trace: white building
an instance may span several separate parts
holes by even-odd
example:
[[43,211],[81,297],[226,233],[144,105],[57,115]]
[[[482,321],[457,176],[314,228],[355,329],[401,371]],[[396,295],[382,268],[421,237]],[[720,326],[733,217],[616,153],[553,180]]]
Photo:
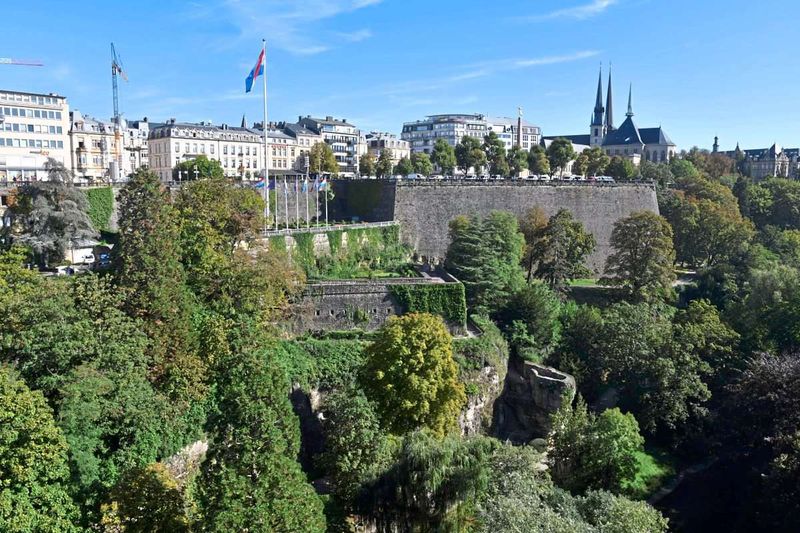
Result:
[[65,97],[51,93],[46,94],[6,91],[0,91],[0,181],[21,181],[46,178],[47,173],[44,165],[50,157],[70,168],[69,128],[69,107]]
[[504,143],[506,150],[510,150],[514,146],[518,144],[524,151],[528,151],[534,146],[539,144],[541,139],[541,132],[540,128],[524,120],[507,118],[508,117],[492,117],[487,119],[488,130],[495,132]]
[[82,114],[77,110],[72,110],[70,114],[70,130],[69,134],[70,148],[70,161],[68,167],[71,168],[77,180],[86,182],[105,181],[110,179],[113,165],[116,165],[115,146],[115,126],[113,122],[104,122]]
[[481,142],[488,133],[489,127],[484,115],[478,114],[444,114],[429,116],[422,120],[404,123],[401,138],[409,143],[411,151],[415,153],[423,152],[428,154],[432,153],[435,142],[441,138],[447,141],[451,146],[455,147],[465,135],[478,138]]
[[140,168],[149,166],[148,142],[149,130],[149,123],[146,117],[140,120],[126,121],[123,118],[122,131],[123,155],[123,163],[122,172],[123,176],[128,176]]
[[363,138],[358,130],[354,125],[347,123],[346,119],[338,119],[328,116],[323,119],[309,116],[303,117],[298,118],[298,124],[322,136],[323,140],[330,146],[339,165],[339,175],[345,177],[354,177],[358,171],[358,158],[360,154],[364,153]]

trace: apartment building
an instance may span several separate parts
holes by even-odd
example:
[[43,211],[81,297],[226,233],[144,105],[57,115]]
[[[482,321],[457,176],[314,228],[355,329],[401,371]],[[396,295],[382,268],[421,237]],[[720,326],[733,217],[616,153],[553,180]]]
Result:
[[379,158],[382,152],[387,149],[391,150],[393,166],[402,158],[410,158],[411,150],[409,142],[398,138],[395,134],[383,132],[373,132],[368,133],[365,137],[365,142],[369,153],[373,154],[376,159]]
[[45,164],[50,157],[68,167],[70,166],[69,126],[69,108],[66,98],[52,93],[48,94],[8,91],[0,91],[0,181],[22,181],[47,178]]
[[365,151],[364,139],[357,128],[343,119],[337,119],[328,115],[324,119],[308,116],[298,118],[298,124],[319,135],[331,148],[339,165],[339,175],[345,177],[354,177],[358,171],[358,156]]
[[481,114],[442,114],[428,116],[421,120],[404,123],[401,135],[402,140],[407,141],[410,145],[411,152],[417,153],[421,152],[431,154],[436,141],[441,138],[448,142],[451,146],[455,146],[465,135],[477,138],[482,141],[489,129],[485,116]]

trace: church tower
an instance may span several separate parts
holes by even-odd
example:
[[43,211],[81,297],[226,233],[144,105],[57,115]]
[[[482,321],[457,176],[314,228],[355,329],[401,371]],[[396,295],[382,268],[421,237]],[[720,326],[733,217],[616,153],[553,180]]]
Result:
[[613,114],[613,108],[612,85],[611,67],[609,69],[609,73],[607,93],[606,114],[605,119],[605,123],[606,131],[610,132],[616,129],[614,125]]
[[596,100],[593,117],[590,126],[590,147],[601,146],[606,133],[606,129],[604,123],[604,113],[602,89],[602,66],[599,73],[597,88]]

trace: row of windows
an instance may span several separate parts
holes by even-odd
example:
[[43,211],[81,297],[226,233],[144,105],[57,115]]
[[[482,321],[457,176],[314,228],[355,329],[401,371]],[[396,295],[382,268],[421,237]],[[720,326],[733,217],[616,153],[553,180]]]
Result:
[[0,99],[21,102],[28,102],[43,105],[60,105],[62,99],[54,97],[46,96],[0,92]]
[[7,116],[49,119],[55,119],[60,120],[63,114],[59,111],[52,111],[35,109],[31,109],[12,107],[2,107],[1,109],[3,115]]
[[34,125],[32,124],[8,123],[0,123],[0,131],[26,132],[29,133],[56,134],[62,134],[63,130],[61,126]]
[[31,139],[5,138],[0,138],[0,146],[3,146],[19,148],[40,148],[63,149],[63,141]]
[[[235,157],[234,159],[224,158],[222,162],[223,167],[228,168],[238,168],[238,166]],[[239,164],[248,169],[253,168],[257,168],[258,166],[257,161],[253,160],[252,161],[248,159],[241,162]]]

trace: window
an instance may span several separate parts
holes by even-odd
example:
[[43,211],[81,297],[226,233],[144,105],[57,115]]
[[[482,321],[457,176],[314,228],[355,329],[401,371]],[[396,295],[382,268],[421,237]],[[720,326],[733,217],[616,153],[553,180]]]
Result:
[[190,147],[189,143],[185,143],[185,145],[184,152],[187,153],[190,151]]
[[223,154],[226,155],[228,154],[228,146],[227,144],[223,144],[222,149],[223,147]]
[[215,154],[215,147],[212,143],[212,145],[210,145],[210,154]]
[[180,143],[176,143],[175,148],[175,153],[179,153],[180,151]]

